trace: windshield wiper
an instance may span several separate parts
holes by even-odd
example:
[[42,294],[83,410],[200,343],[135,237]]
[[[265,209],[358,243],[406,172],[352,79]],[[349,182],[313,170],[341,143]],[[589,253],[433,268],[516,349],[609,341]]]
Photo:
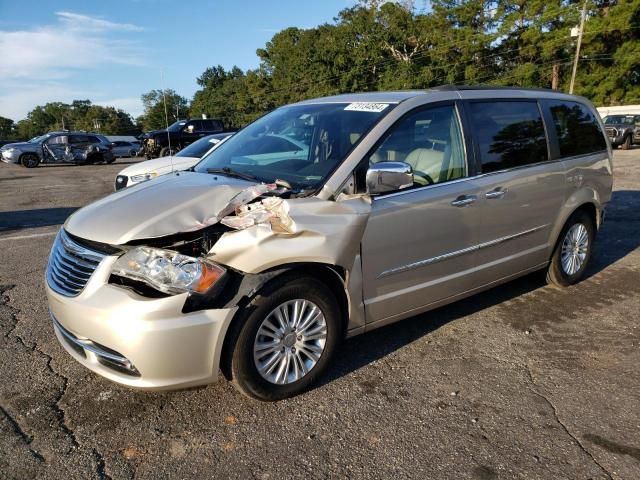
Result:
[[242,179],[250,181],[261,182],[257,177],[250,174],[236,171],[228,167],[224,167],[222,168],[208,168],[206,173],[215,174],[219,174]]

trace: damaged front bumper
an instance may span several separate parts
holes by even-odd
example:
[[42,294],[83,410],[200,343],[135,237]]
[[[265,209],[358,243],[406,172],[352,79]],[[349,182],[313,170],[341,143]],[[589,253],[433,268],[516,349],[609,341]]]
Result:
[[237,308],[229,308],[182,313],[187,294],[156,298],[146,298],[126,289],[107,283],[115,256],[109,256],[102,261],[81,293],[74,297],[63,296],[53,290],[45,283],[55,333],[65,350],[80,363],[91,370],[113,381],[140,389],[157,390],[182,388],[210,383],[217,379],[224,336]]

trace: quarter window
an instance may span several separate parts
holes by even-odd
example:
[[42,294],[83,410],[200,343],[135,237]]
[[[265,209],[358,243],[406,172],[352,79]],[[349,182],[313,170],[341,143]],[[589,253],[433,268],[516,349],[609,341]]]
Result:
[[413,168],[415,186],[417,187],[457,179],[466,176],[466,165],[461,130],[454,105],[443,106],[419,110],[406,116],[396,124],[377,149],[369,157],[369,163],[376,163],[386,161],[406,162]]
[[559,145],[560,153],[562,157],[568,157],[602,151],[607,149],[605,138],[595,117],[586,106],[576,102],[547,101],[547,104],[550,109],[554,123]]
[[490,172],[538,163],[548,160],[547,144],[544,127],[539,108],[536,102],[510,101],[496,102],[474,102],[470,104],[471,121],[476,138],[483,172]]

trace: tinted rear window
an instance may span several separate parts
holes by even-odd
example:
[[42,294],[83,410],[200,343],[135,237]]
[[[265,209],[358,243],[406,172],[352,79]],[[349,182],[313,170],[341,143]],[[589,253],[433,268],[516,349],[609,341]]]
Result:
[[470,104],[471,120],[478,147],[483,172],[489,172],[542,162],[548,160],[547,145],[541,114],[536,102],[514,101],[491,101],[489,102],[474,102]]
[[606,150],[606,142],[603,134],[595,117],[586,106],[576,102],[556,101],[547,101],[546,104],[550,109],[554,123],[559,145],[560,153],[562,157],[568,157],[596,152]]

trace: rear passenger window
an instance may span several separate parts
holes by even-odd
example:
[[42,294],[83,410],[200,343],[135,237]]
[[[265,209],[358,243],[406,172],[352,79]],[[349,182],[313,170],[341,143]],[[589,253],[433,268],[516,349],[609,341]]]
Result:
[[559,145],[560,153],[562,157],[568,157],[596,152],[606,150],[606,141],[598,123],[594,116],[587,107],[579,103],[575,102],[547,101],[546,104],[550,109],[554,123]]
[[548,160],[547,143],[540,111],[536,102],[510,101],[474,102],[470,104],[472,126],[478,144],[481,164],[484,173],[533,164]]

